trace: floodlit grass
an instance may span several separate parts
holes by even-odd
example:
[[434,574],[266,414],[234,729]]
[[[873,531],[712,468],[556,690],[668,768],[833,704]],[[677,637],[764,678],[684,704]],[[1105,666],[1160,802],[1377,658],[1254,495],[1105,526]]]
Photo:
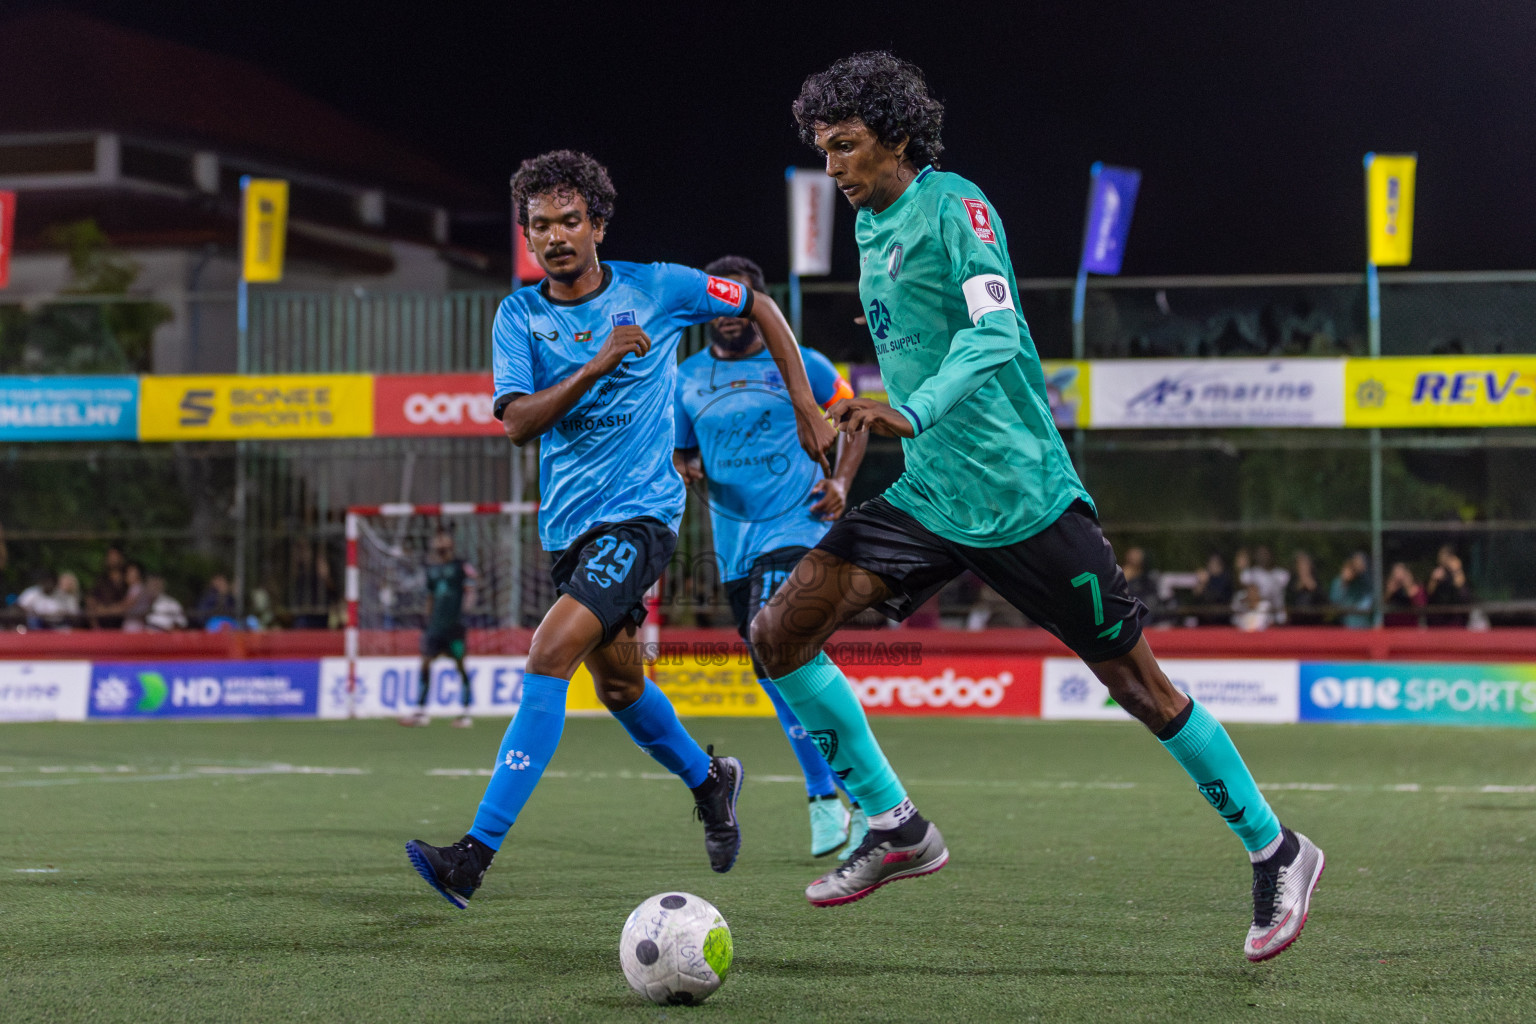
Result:
[[[919,805],[944,828],[953,861],[937,876],[898,884],[852,906],[813,911],[800,891],[827,863],[809,859],[804,795],[789,751],[772,720],[691,720],[696,736],[744,759],[744,853],[729,876],[709,872],[688,792],[639,752],[610,719],[571,720],[555,762],[468,912],[458,912],[417,879],[401,848],[413,836],[444,844],[464,833],[485,780],[430,771],[488,767],[504,723],[408,731],[386,722],[59,724],[0,727],[0,1020],[18,1021],[363,1021],[686,1020],[903,1021],[1084,1020],[1511,1021],[1536,1019],[1532,894],[1536,894],[1536,734],[1512,731],[1313,726],[1233,727],[1233,733],[1284,820],[1316,839],[1329,866],[1303,938],[1277,961],[1251,966],[1239,952],[1247,922],[1249,870],[1240,846],[1159,746],[1136,726],[969,720],[876,720],[877,731]],[[617,964],[618,931],[632,906],[664,889],[690,890],[714,902],[731,922],[737,958],[724,989],[698,1009],[653,1007],[629,993]],[[350,774],[293,773],[276,765],[349,770]]]

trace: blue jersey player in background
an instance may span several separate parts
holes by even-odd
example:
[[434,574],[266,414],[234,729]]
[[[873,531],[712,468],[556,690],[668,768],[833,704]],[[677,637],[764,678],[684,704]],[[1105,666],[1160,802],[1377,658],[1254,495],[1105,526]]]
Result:
[[[808,549],[813,548],[845,509],[848,489],[864,458],[868,434],[843,434],[834,475],[830,477],[800,449],[795,432],[794,410],[777,366],[751,320],[722,316],[709,324],[710,347],[681,362],[678,375],[676,464],[686,483],[706,481],[715,553],[738,632],[747,640],[751,622]],[[856,849],[867,830],[864,813],[855,802],[851,816],[836,796],[842,783],[774,686],[754,654],[754,667],[800,764],[807,786],[813,857]],[[854,393],[826,357],[812,350],[801,350],[813,396],[823,408]],[[761,269],[750,259],[728,255],[709,264],[705,271],[762,292],[766,287]]]
[[836,436],[811,397],[797,343],[772,299],[737,282],[677,265],[600,262],[596,255],[612,217],[616,194],[605,168],[587,154],[560,150],[524,162],[512,180],[513,205],[530,249],[548,276],[540,285],[519,290],[501,303],[493,327],[494,408],[513,444],[540,441],[540,535],[559,596],[535,632],[525,666],[519,710],[507,730],[473,825],[461,840],[443,848],[412,839],[406,850],[420,875],[455,906],[464,909],[556,750],[564,726],[566,688],[579,665],[587,665],[599,697],[639,746],[692,789],[712,869],[729,871],[741,847],[735,805],[744,775],[738,761],[707,752],[684,730],[664,693],[645,677],[636,631],[644,616],[643,598],[673,554],[686,491],[672,463],[677,347],[683,328],[722,316],[751,317],[798,397],[795,409],[798,443],[822,463]]

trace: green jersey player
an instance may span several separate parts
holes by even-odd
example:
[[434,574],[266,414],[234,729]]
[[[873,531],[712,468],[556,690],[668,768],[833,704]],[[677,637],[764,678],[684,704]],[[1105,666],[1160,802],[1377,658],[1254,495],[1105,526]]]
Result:
[[1118,703],[1152,731],[1242,841],[1253,865],[1253,919],[1243,950],[1251,961],[1275,956],[1300,934],[1324,860],[1310,840],[1281,826],[1222,726],[1208,711],[1174,687],[1159,667],[1141,631],[1147,608],[1131,595],[1052,419],[1039,358],[1019,308],[1004,228],[991,202],[971,181],[937,169],[943,107],[929,95],[922,71],[883,52],[858,53],[807,79],[793,110],[804,137],[824,152],[827,172],[854,207],[861,262],[860,296],[891,404],[848,398],[830,409],[841,430],[901,438],[907,467],[898,482],[836,523],[753,621],[751,642],[780,692],[869,815],[870,832],[857,852],[805,890],[812,905],[831,906],[859,899],[888,882],[941,870],[950,854],[937,828],[920,815],[879,747],[848,681],[820,648],[835,630],[869,607],[902,619],[962,571],[969,570],[1082,656]]

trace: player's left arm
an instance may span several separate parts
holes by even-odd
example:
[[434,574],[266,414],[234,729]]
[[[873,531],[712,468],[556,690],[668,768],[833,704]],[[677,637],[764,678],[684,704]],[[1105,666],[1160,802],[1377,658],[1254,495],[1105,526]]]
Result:
[[929,429],[959,404],[971,396],[1020,352],[1021,342],[1014,297],[1009,282],[1009,264],[994,214],[984,201],[948,195],[940,206],[937,226],[952,266],[948,285],[963,297],[972,325],[955,333],[941,366],[895,409],[870,400],[853,399],[833,411],[844,431],[868,430],[895,437],[914,437]]
[[[821,496],[810,509],[812,515],[826,521],[838,519],[846,509],[848,490],[866,454],[869,434],[865,432],[839,434],[834,474],[817,481],[811,491]],[[836,404],[855,397],[852,386],[822,354],[810,349],[803,349],[804,362],[814,397],[822,409],[829,410]]]
[[825,455],[836,439],[836,431],[828,422],[821,407],[814,398],[798,344],[787,322],[775,302],[767,294],[754,292],[746,316],[755,323],[783,377],[795,412],[798,437],[802,448],[830,476],[832,472]]

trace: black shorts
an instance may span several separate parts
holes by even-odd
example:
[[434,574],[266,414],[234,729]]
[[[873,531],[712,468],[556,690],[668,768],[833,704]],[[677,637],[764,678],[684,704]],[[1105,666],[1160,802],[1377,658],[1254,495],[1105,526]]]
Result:
[[442,655],[458,659],[463,659],[466,649],[465,639],[466,635],[465,628],[461,625],[444,631],[427,630],[423,633],[420,645],[421,656],[425,659],[432,659]]
[[603,626],[603,644],[610,643],[621,630],[640,625],[646,617],[643,597],[661,575],[676,548],[677,537],[663,522],[645,516],[614,523],[599,524],[578,537],[568,548],[552,553],[551,577],[559,594],[571,596],[595,614]]
[[[753,619],[787,578],[797,564],[810,549],[802,546],[793,546],[773,550],[757,557],[753,562],[748,576],[725,582],[726,592],[739,635],[750,644],[750,626]],[[766,678],[766,671],[753,653],[752,660],[760,678]]]
[[1101,662],[1126,654],[1137,644],[1148,609],[1128,592],[1125,578],[1090,506],[1077,500],[1047,529],[1018,543],[994,548],[972,547],[941,538],[881,496],[863,503],[835,523],[816,548],[879,576],[894,593],[875,608],[898,620],[906,618],[964,570],[969,570],[1021,612],[1059,638],[1086,662]]

